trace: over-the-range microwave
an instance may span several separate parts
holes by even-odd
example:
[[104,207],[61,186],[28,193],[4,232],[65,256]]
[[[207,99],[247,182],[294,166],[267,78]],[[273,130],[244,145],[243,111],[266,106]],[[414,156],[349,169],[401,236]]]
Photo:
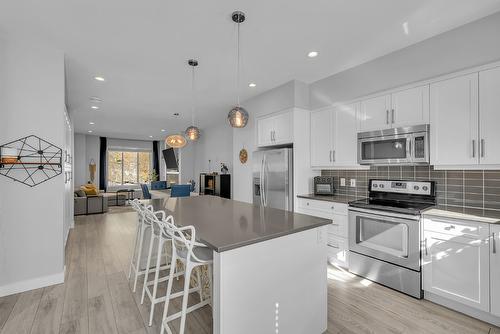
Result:
[[364,165],[406,165],[429,164],[429,124],[422,125],[387,129],[382,130],[358,133],[358,163]]

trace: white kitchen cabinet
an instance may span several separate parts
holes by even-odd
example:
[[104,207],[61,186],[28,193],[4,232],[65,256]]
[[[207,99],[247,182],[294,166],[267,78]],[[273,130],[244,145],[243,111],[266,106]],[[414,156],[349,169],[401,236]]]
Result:
[[490,225],[491,238],[490,253],[490,268],[491,308],[491,313],[496,316],[500,317],[500,248],[500,225]]
[[390,93],[389,95],[385,95],[368,99],[361,101],[360,108],[360,113],[359,117],[360,123],[359,127],[361,132],[362,131],[380,130],[392,127],[391,126],[390,117],[391,99]]
[[490,312],[490,284],[489,245],[488,241],[489,235],[489,224],[438,217],[425,216],[424,221],[423,262],[423,287],[425,291],[486,312]]
[[289,144],[293,142],[293,113],[290,111],[279,114],[260,118],[257,121],[257,131],[258,147],[277,145]]
[[479,145],[478,154],[480,164],[500,164],[500,152],[498,145],[500,142],[500,133],[498,126],[500,123],[500,67],[496,68],[480,72],[479,73]]
[[314,166],[325,167],[333,165],[332,157],[333,143],[333,130],[332,123],[333,113],[331,109],[323,110],[311,112],[310,148],[310,155],[311,165]]
[[479,163],[478,140],[478,74],[476,73],[434,83],[430,87],[430,112],[431,164],[436,166],[443,165],[473,165]]
[[327,252],[328,262],[331,264],[346,268],[348,267],[348,246],[347,239],[343,238],[330,234],[328,234],[327,245]]
[[425,124],[429,124],[429,85],[426,85],[403,90],[391,94],[391,111],[390,120],[392,128],[415,125]]
[[311,167],[352,167],[357,166],[357,115],[359,108],[359,103],[346,105],[318,111],[311,112],[311,139],[310,143]]

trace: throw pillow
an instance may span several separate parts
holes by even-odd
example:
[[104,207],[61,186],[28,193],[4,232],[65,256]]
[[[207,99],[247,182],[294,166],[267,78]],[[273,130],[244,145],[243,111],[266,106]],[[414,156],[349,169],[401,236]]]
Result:
[[88,184],[81,187],[81,189],[85,192],[86,196],[97,196],[98,194],[98,192],[95,185],[91,184]]

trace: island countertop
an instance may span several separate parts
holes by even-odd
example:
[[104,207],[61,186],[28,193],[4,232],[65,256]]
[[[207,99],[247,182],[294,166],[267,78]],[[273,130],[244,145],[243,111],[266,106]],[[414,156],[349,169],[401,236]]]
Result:
[[196,238],[216,252],[222,252],[244,246],[330,224],[329,220],[272,208],[264,208],[248,203],[211,196],[197,196],[195,197],[167,198],[152,199],[144,202],[151,204],[155,211],[164,210],[167,215],[172,215],[176,225],[181,226],[193,225],[196,230]]

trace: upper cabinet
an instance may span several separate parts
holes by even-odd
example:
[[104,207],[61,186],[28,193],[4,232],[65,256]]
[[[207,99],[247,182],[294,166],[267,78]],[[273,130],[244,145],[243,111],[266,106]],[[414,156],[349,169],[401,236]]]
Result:
[[429,123],[429,86],[425,85],[399,91],[389,94],[361,101],[359,117],[359,124],[360,131],[368,131],[423,124]]
[[356,121],[360,106],[359,102],[351,105],[340,106],[330,109],[311,112],[311,150],[311,166],[319,168],[338,167],[357,167],[357,132]]
[[289,144],[293,142],[293,116],[291,111],[280,113],[280,114],[259,118],[257,121],[257,130],[258,146],[260,147],[278,145]]
[[463,76],[431,84],[431,164],[439,166],[454,166],[461,165],[465,167],[469,166],[500,165],[500,152],[496,146],[500,141],[500,133],[497,127],[500,121],[500,73],[500,67]]
[[474,73],[431,84],[430,88],[431,114],[430,120],[431,142],[431,165],[469,165],[478,163],[477,141],[478,137],[478,74]]
[[500,123],[500,66],[493,69],[479,72],[479,133],[478,144],[479,160],[480,164],[500,164],[500,151],[497,145],[500,143],[500,132],[498,127]]

